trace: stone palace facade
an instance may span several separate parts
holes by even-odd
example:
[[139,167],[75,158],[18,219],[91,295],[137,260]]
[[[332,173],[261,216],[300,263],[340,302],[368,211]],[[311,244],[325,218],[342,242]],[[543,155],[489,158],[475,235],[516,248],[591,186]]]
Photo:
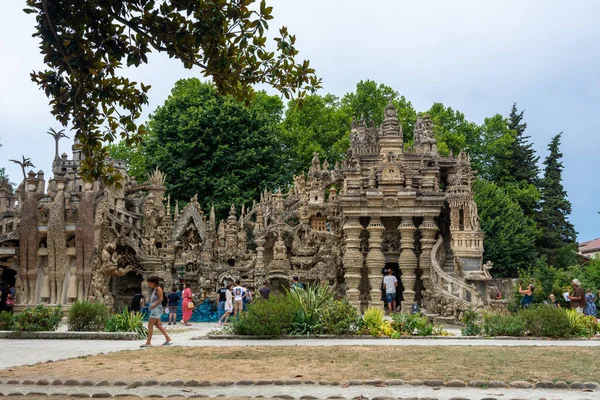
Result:
[[183,209],[166,195],[165,178],[158,169],[142,184],[128,178],[125,164],[117,160],[111,161],[125,178],[119,186],[107,187],[99,182],[86,183],[77,174],[82,155],[75,144],[72,159],[56,154],[51,177],[47,182],[43,172],[30,172],[14,193],[7,182],[0,182],[0,265],[4,280],[14,280],[17,290],[17,303],[26,306],[42,303],[68,304],[78,300],[102,301],[111,306],[123,306],[149,275],[160,275],[168,288],[175,282],[190,282],[195,293],[211,294],[225,281],[240,280],[250,288],[257,288],[267,279],[276,292],[287,285],[293,275],[305,283],[318,282],[328,285],[356,307],[382,306],[381,285],[383,268],[391,268],[399,278],[398,301],[406,312],[416,301],[428,313],[455,319],[467,308],[495,307],[495,290],[489,287],[491,264],[482,264],[484,240],[471,187],[474,176],[467,154],[445,157],[438,153],[431,120],[427,116],[419,117],[414,129],[414,146],[406,146],[394,106],[388,104],[382,126],[368,126],[362,121],[351,125],[351,146],[343,163],[332,166],[315,155],[308,173],[297,176],[286,193],[265,191],[252,205],[232,206],[227,220],[216,221],[214,210],[202,210],[196,195]]

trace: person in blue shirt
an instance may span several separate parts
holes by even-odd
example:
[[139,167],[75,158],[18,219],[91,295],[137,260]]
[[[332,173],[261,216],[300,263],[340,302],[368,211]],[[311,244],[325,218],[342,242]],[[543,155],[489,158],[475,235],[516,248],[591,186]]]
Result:
[[177,288],[173,286],[171,293],[167,297],[168,301],[169,319],[168,325],[176,325],[177,319],[177,314],[178,306],[180,301],[180,297],[177,292]]

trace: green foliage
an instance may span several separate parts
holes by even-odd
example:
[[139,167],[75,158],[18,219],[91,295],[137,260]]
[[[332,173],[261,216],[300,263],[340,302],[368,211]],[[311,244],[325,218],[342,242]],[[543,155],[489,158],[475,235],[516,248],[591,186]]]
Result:
[[55,331],[63,317],[63,313],[61,307],[47,307],[43,305],[39,305],[35,307],[26,309],[20,313],[14,316],[14,320],[13,331]]
[[392,328],[397,332],[401,334],[406,334],[420,336],[428,336],[432,335],[434,328],[433,324],[424,316],[419,313],[414,314],[398,313],[394,313],[392,316]]
[[506,313],[508,314],[485,313],[483,316],[483,320],[481,329],[486,336],[524,336],[525,332],[525,325],[523,319],[520,314],[514,314]]
[[14,320],[14,314],[10,312],[5,311],[1,311],[3,312],[0,312],[0,331],[8,331],[13,330]]
[[292,171],[296,174],[303,172],[310,166],[314,153],[319,153],[321,161],[327,160],[332,165],[343,158],[349,146],[349,131],[352,119],[348,109],[342,108],[337,96],[329,94],[325,96],[311,95],[301,100],[302,107],[298,107],[298,100],[291,100],[287,106],[285,116],[281,129],[281,139],[286,149],[286,153],[290,160]]
[[363,333],[369,334],[373,336],[379,336],[380,332],[383,321],[384,315],[382,310],[378,308],[370,307],[364,312],[363,317],[362,326],[361,326]]
[[325,306],[322,313],[322,322],[323,332],[327,334],[337,335],[348,334],[352,334],[357,332],[360,318],[356,310],[346,299],[339,301],[332,301]]
[[144,126],[136,124],[143,106],[148,104],[148,86],[131,81],[120,74],[125,68],[148,63],[148,55],[154,51],[164,53],[180,61],[187,68],[197,67],[206,77],[211,77],[218,91],[241,100],[250,100],[254,93],[253,85],[266,84],[278,90],[288,99],[296,92],[301,96],[320,87],[320,81],[307,61],[297,62],[296,38],[283,26],[274,40],[274,46],[266,42],[273,8],[263,0],[259,4],[255,0],[235,1],[193,0],[189,1],[127,0],[122,1],[106,0],[85,1],[59,0],[27,0],[25,12],[35,15],[36,22],[33,36],[39,39],[47,70],[34,72],[30,75],[50,99],[51,112],[62,125],[72,127],[81,143],[84,157],[81,174],[88,179],[101,178],[108,182],[118,178],[105,160],[106,149],[102,142],[113,142],[118,135],[129,145],[138,143],[145,131]]
[[524,215],[522,208],[501,188],[494,183],[479,178],[474,184],[473,188],[480,218],[481,228],[485,234],[484,261],[491,260],[494,264],[493,272],[495,276],[516,276],[519,268],[527,268],[536,261],[535,240],[538,234],[534,221]]
[[128,311],[128,309],[124,309],[120,314],[114,314],[109,317],[105,325],[105,332],[133,332],[138,334],[142,338],[147,338],[147,329],[144,325],[143,316],[141,313],[136,313]]
[[276,296],[271,296],[266,300],[255,301],[248,305],[247,311],[240,314],[232,323],[232,332],[241,335],[261,335],[278,336],[287,334],[291,332],[293,322],[298,310],[298,306],[289,296],[280,295]]
[[462,322],[464,326],[461,330],[462,336],[476,336],[481,334],[480,314],[472,309],[467,309],[463,314]]
[[145,181],[148,171],[148,167],[146,164],[146,156],[143,152],[141,144],[137,144],[127,145],[123,140],[118,143],[112,143],[107,146],[107,152],[111,158],[125,161],[128,167],[127,171],[129,176],[135,178],[140,183]]
[[561,160],[563,156],[559,149],[562,132],[554,137],[548,147],[549,153],[544,162],[545,167],[544,176],[540,183],[541,201],[541,209],[537,216],[537,222],[543,232],[538,241],[538,251],[547,258],[549,264],[559,267],[565,267],[576,264],[576,232],[573,225],[567,220],[571,212],[571,204],[567,198],[567,194],[562,185],[562,177],[563,165]]
[[80,301],[77,301],[70,308],[68,318],[70,331],[82,331],[91,332],[104,331],[110,313],[108,308],[103,303]]
[[479,136],[479,128],[475,123],[467,121],[464,114],[440,103],[434,103],[427,112],[430,116],[434,125],[434,129],[435,137],[438,141],[438,149],[440,153],[445,156],[449,155],[451,152],[456,155],[461,151],[467,149],[470,153],[470,148],[466,144],[475,143]]
[[574,310],[571,309],[566,311],[569,323],[570,331],[571,335],[585,337],[592,337],[600,332],[600,325],[596,317],[592,316],[587,316],[578,313]]
[[326,286],[318,284],[312,284],[305,288],[293,288],[288,292],[288,296],[297,307],[297,311],[292,326],[292,334],[299,335],[308,335],[322,332],[322,314],[324,309],[332,302],[333,294]]
[[519,315],[522,319],[526,331],[529,335],[537,337],[566,337],[570,336],[572,331],[567,310],[561,309],[548,305],[537,305],[520,311]]
[[231,204],[248,204],[259,197],[262,190],[266,188],[272,189],[288,185],[292,178],[287,157],[279,136],[279,124],[284,105],[277,97],[258,92],[248,106],[229,96],[221,96],[213,86],[195,79],[177,81],[169,98],[151,117],[149,124],[151,134],[142,144],[142,149],[147,156],[146,165],[151,170],[157,167],[166,174],[166,184],[171,195],[177,199],[186,200],[197,194],[202,194],[200,200],[204,209],[209,209],[214,204],[218,219],[226,218]]
[[417,114],[410,101],[388,86],[369,80],[361,81],[356,86],[356,91],[348,93],[341,99],[342,107],[351,117],[356,120],[364,119],[368,124],[380,125],[383,121],[385,108],[389,101],[391,99],[398,112],[398,117],[401,124],[404,135],[405,142],[410,142],[413,138],[413,131],[417,116]]

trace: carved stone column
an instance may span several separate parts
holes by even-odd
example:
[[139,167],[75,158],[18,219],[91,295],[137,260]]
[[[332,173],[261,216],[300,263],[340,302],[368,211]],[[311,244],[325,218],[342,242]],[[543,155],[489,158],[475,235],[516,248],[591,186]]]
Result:
[[385,229],[379,217],[372,217],[366,231],[369,231],[369,250],[366,259],[366,264],[368,271],[368,276],[370,287],[370,306],[380,308],[384,305],[381,299],[381,292],[380,290],[382,278],[381,271],[385,264],[385,258],[382,251],[382,247],[383,233]]
[[403,291],[402,312],[410,313],[415,296],[415,292],[414,290],[416,279],[415,271],[417,266],[417,259],[415,254],[414,235],[416,229],[412,220],[412,216],[403,216],[402,221],[398,228],[401,237],[400,241],[401,253],[399,259],[399,267],[401,271],[401,279],[403,286]]
[[419,265],[422,273],[421,278],[424,287],[423,300],[423,305],[426,309],[426,305],[432,294],[432,287],[430,278],[431,260],[431,251],[436,241],[435,238],[438,228],[432,216],[425,216],[424,220],[418,229],[421,233],[421,237],[420,241],[421,247],[421,253],[419,259]]
[[345,242],[345,250],[343,258],[343,263],[345,271],[346,291],[346,295],[347,299],[356,309],[360,311],[360,285],[363,256],[360,250],[360,235],[363,229],[359,221],[358,217],[348,217],[343,229],[346,235]]

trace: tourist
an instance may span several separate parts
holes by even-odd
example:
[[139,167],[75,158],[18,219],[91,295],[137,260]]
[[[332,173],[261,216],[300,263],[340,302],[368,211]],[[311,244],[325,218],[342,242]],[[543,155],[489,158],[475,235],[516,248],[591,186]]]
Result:
[[225,314],[226,294],[227,290],[225,282],[224,281],[223,287],[219,288],[217,291],[217,298],[218,296],[217,302],[217,309],[218,319],[220,320],[223,316]]
[[299,282],[299,277],[297,276],[293,276],[292,281],[291,289],[304,289],[304,285],[303,284]]
[[137,314],[141,312],[141,310],[144,306],[145,301],[143,296],[141,293],[141,289],[136,289],[136,292],[133,297],[131,303],[131,311],[135,314]]
[[597,308],[595,303],[596,297],[592,292],[590,289],[587,289],[585,296],[585,300],[586,304],[585,306],[584,313],[587,316],[592,316],[596,317],[597,315]]
[[519,293],[523,295],[525,295],[524,296],[520,303],[522,308],[529,308],[533,302],[533,296],[535,288],[535,285],[533,284],[528,285],[527,289],[523,291],[521,284],[519,286]]
[[244,287],[246,294],[243,299],[243,310],[246,311],[247,309],[248,304],[252,302],[253,300],[253,292],[249,289],[246,287]]
[[9,292],[7,296],[5,307],[5,311],[10,312],[8,313],[13,313],[14,303],[14,299],[11,293]]
[[384,309],[388,307],[387,302],[386,292],[384,283],[384,279],[387,275],[387,273],[388,269],[384,268],[382,270],[382,276],[383,276],[380,287],[381,295],[381,300],[384,304]]
[[549,296],[549,300],[545,303],[557,308],[561,308],[560,304],[559,303],[554,294],[550,294]]
[[573,293],[570,295],[568,297],[571,303],[571,308],[575,309],[577,313],[583,314],[583,310],[586,306],[585,294],[578,279],[573,279],[572,281]]
[[245,299],[246,293],[244,287],[242,287],[239,280],[237,280],[236,285],[233,289],[233,305],[234,317],[238,317],[236,316],[243,311],[244,297]]
[[390,315],[395,309],[396,305],[396,289],[398,284],[398,280],[393,274],[392,269],[388,269],[388,273],[384,278],[384,287],[386,291],[386,298]]
[[169,320],[168,325],[176,325],[177,321],[177,312],[180,298],[177,292],[177,287],[172,287],[171,293],[167,296],[168,300]]
[[232,292],[233,284],[230,283],[227,288],[225,292],[226,301],[225,304],[225,312],[223,316],[219,319],[218,324],[220,325],[224,325],[228,322],[229,317],[233,311],[233,297]]
[[191,319],[194,306],[193,299],[193,295],[189,283],[186,283],[182,295],[183,300],[182,307],[182,319],[181,323],[185,326],[191,326],[189,320]]
[[148,331],[146,343],[139,346],[143,348],[151,346],[151,342],[153,333],[154,325],[164,335],[165,339],[163,346],[170,345],[171,343],[171,339],[161,322],[160,319],[164,311],[162,303],[164,296],[163,291],[159,284],[159,277],[155,276],[150,276],[147,281],[148,286],[152,291],[149,304],[150,314],[148,322]]
[[269,282],[264,280],[263,285],[259,290],[259,293],[262,299],[268,300],[270,295],[271,290],[268,285],[269,285]]

